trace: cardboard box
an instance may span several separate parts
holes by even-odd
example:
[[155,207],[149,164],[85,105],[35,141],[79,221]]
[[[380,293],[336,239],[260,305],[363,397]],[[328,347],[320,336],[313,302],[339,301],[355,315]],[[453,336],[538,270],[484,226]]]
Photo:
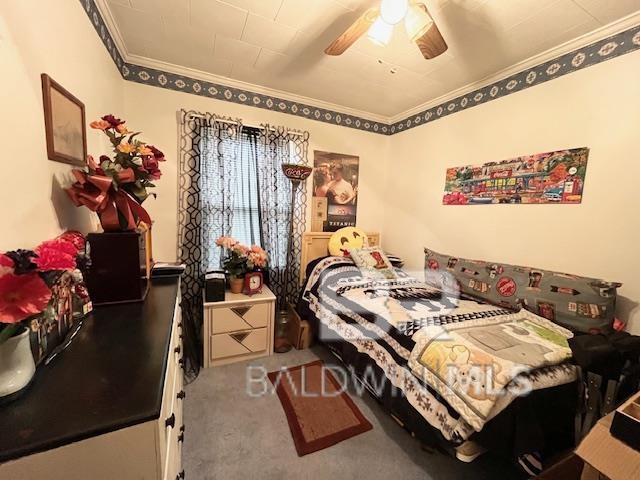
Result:
[[288,317],[289,321],[288,334],[288,338],[291,344],[298,350],[308,348],[311,346],[312,336],[310,326],[307,321],[300,318],[292,304],[289,304],[288,309]]
[[[640,453],[611,435],[610,429],[613,418],[613,412],[600,420],[583,440],[577,449],[575,453],[588,464],[583,472],[582,480],[590,480],[594,478],[602,479],[602,475],[612,480],[631,480],[640,478]],[[598,472],[593,472],[594,468]]]

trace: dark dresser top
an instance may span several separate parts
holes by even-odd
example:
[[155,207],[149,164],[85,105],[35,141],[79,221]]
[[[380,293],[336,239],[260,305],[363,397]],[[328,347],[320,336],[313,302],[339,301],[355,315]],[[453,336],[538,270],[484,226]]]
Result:
[[0,463],[155,419],[160,415],[165,372],[171,333],[171,327],[179,285],[179,277],[154,279],[145,302],[98,307],[86,319],[70,346],[46,366],[42,365],[37,369],[33,382],[21,397],[8,405],[0,406]]

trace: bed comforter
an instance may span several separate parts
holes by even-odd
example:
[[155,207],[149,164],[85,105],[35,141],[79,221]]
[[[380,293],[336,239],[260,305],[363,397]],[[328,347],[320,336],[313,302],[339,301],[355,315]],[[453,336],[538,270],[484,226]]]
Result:
[[[302,296],[309,310],[336,336],[370,357],[384,373],[385,379],[400,390],[414,409],[432,426],[454,445],[462,443],[508,406],[522,392],[517,386],[525,385],[533,390],[562,385],[576,380],[576,368],[566,361],[570,355],[565,345],[569,332],[528,312],[515,312],[495,306],[450,296],[397,270],[399,278],[392,280],[369,280],[362,278],[359,270],[350,259],[327,257],[317,263],[309,275]],[[488,389],[485,376],[483,388],[477,389],[477,378],[461,387],[463,374],[486,375],[488,365],[493,375]],[[446,377],[452,364],[458,377],[458,387]],[[528,364],[527,372],[512,366]],[[525,353],[525,362],[514,361]],[[477,369],[471,373],[466,367]]]

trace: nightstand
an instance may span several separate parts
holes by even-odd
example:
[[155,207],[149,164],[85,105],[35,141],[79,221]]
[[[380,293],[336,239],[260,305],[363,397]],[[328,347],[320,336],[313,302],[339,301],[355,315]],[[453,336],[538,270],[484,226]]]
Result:
[[251,296],[226,292],[224,301],[218,302],[204,303],[204,313],[203,358],[205,367],[212,367],[265,356],[272,355],[273,351],[275,309],[276,296],[264,285],[262,293]]

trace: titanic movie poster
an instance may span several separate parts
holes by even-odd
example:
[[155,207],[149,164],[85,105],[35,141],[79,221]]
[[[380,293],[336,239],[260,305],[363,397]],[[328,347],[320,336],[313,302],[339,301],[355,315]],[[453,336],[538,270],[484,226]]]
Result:
[[359,173],[359,157],[350,155],[318,151],[314,151],[313,195],[312,208],[312,231],[319,231],[332,232],[344,227],[356,225],[357,200]]

